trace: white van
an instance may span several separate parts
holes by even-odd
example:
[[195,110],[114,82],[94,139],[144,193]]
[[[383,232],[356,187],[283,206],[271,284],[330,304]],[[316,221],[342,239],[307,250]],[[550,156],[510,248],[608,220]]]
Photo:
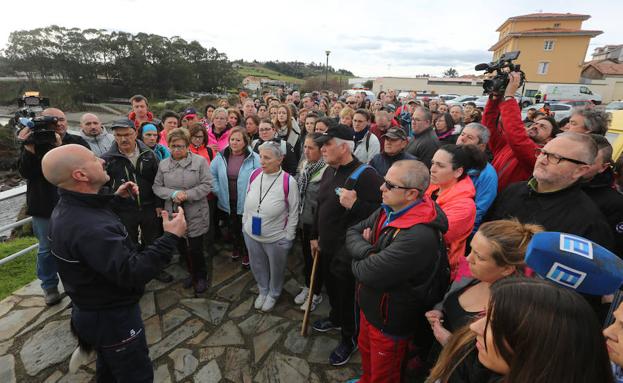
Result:
[[541,102],[545,102],[567,100],[589,100],[598,105],[603,101],[601,95],[594,93],[585,85],[565,85],[547,84],[539,86],[539,93],[542,95]]

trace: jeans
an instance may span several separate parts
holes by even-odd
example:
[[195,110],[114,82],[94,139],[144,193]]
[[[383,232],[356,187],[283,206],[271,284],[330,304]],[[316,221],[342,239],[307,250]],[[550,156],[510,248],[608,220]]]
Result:
[[48,230],[50,218],[38,217],[32,216],[32,230],[39,243],[36,267],[37,276],[41,282],[41,288],[44,290],[57,287],[59,282],[57,271],[58,271],[56,261],[50,251],[50,243]]

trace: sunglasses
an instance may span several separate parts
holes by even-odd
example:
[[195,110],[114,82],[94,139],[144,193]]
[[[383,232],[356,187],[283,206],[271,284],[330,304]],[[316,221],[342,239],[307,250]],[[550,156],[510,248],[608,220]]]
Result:
[[412,189],[418,190],[421,194],[421,190],[417,188],[412,187],[408,187],[397,185],[396,185],[392,183],[386,179],[384,179],[384,183],[387,189],[390,190],[395,189],[410,190],[414,190]]

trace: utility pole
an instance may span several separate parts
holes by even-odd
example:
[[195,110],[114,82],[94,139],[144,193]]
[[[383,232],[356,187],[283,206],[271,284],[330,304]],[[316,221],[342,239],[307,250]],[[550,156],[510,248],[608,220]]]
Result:
[[326,59],[325,76],[325,80],[324,89],[327,90],[328,82],[328,66],[329,56],[331,52],[330,50],[327,50],[325,51],[326,55]]

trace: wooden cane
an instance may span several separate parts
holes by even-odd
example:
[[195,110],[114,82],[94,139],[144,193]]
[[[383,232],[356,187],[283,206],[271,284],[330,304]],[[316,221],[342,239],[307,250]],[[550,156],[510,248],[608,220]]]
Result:
[[305,311],[302,324],[301,332],[301,336],[307,336],[307,330],[313,297],[313,293],[315,284],[315,278],[319,256],[319,251],[315,248],[312,253],[313,257],[314,257],[312,269],[310,279],[310,284],[308,296],[307,298]]

